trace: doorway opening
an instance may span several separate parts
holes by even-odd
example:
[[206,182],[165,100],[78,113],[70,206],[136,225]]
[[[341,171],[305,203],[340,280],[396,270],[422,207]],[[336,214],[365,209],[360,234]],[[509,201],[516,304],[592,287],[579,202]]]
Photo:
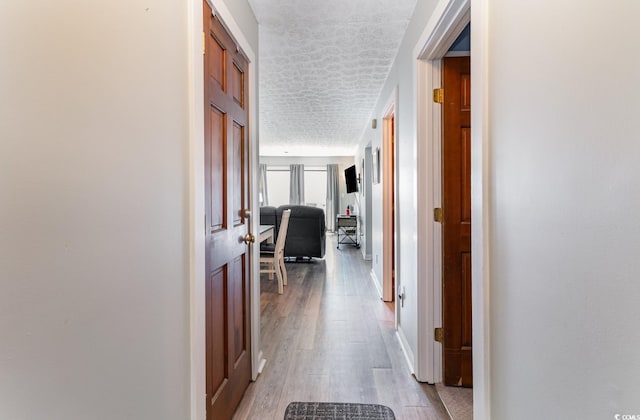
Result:
[[[441,329],[443,324],[443,224],[435,219],[440,219],[443,203],[443,138],[443,109],[446,105],[435,102],[435,88],[442,88],[442,60],[446,55],[469,56],[469,46],[466,52],[448,52],[471,20],[470,0],[449,0],[441,10],[433,15],[415,46],[417,85],[417,140],[418,235],[426,239],[418,242],[418,277],[425,280],[418,282],[418,354],[416,366],[416,376],[418,380],[431,383],[440,383],[443,379],[443,345],[439,336],[448,334]],[[467,296],[470,300],[471,290]]]
[[[471,8],[469,0],[450,0],[432,17],[415,46],[417,84],[418,224],[418,234],[427,240],[418,241],[418,277],[425,280],[418,283],[418,351],[416,375],[418,380],[441,385],[448,373],[450,384],[471,386],[471,373],[476,371],[476,365],[472,366],[471,359],[485,358],[483,332],[472,348],[480,353],[471,356],[471,337],[483,320],[482,314],[476,318],[477,314],[485,310],[482,304],[476,306],[479,288],[475,282],[482,283],[482,273],[476,268],[483,266],[475,261],[484,259],[482,248],[482,229],[483,211],[474,207],[474,220],[480,221],[474,229],[475,240],[474,251],[474,284],[471,283],[471,191],[477,194],[478,188],[471,183],[472,144],[481,144],[481,136],[472,141],[470,124],[465,124],[462,134],[459,129],[455,141],[458,151],[462,148],[466,154],[457,157],[459,165],[453,165],[453,175],[445,173],[451,164],[446,164],[443,131],[447,123],[443,118],[445,109],[450,106],[446,99],[448,87],[443,93],[434,89],[443,87],[443,60],[445,56],[470,57],[470,43],[464,48],[452,48],[465,28],[470,37]],[[465,250],[456,255],[446,250],[446,226],[448,206],[445,189],[453,183],[460,193],[460,187],[467,191],[463,201],[454,212],[467,214],[464,228]],[[464,296],[466,312],[459,310],[447,312],[447,291],[453,291]],[[460,262],[454,271],[457,285],[453,288],[445,286],[445,269],[447,258]],[[458,349],[445,355],[445,347],[451,347],[451,337],[458,339],[463,332],[468,339]],[[464,76],[466,83],[467,118],[470,123],[470,92],[471,70],[467,68]],[[483,408],[484,378],[480,375],[477,405]],[[473,411],[472,396],[476,391],[462,390],[469,404],[465,409]],[[450,373],[445,360],[458,363],[458,372]],[[457,329],[447,331],[446,320],[459,324]],[[462,370],[460,356],[468,352],[465,365]],[[475,197],[475,204],[481,203],[481,195]],[[479,365],[481,374],[484,370],[484,359]],[[477,179],[481,189],[482,171]],[[471,305],[474,300],[472,328]],[[465,371],[466,379],[462,380],[461,371]],[[461,219],[449,213],[450,219]],[[458,90],[452,96],[461,96]]]

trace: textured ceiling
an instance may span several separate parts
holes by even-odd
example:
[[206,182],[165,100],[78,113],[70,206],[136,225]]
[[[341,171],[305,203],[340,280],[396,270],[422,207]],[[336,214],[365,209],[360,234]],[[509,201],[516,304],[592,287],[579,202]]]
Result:
[[260,154],[265,155],[287,155],[294,156],[325,155],[330,156],[353,155],[365,129],[370,122],[372,112],[392,64],[417,0],[249,0],[260,24],[259,70],[260,120]]

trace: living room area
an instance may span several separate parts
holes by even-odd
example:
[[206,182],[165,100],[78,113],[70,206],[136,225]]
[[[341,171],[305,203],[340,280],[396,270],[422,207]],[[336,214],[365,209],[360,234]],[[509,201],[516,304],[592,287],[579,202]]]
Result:
[[[364,158],[358,169],[353,156],[330,156],[318,157],[300,156],[296,157],[280,156],[260,156],[260,168],[258,187],[261,224],[269,224],[278,227],[282,210],[296,205],[297,210],[292,213],[293,219],[303,211],[310,214],[302,217],[308,217],[312,214],[320,215],[325,220],[321,230],[322,239],[318,238],[315,231],[306,231],[309,244],[294,245],[287,241],[287,257],[310,257],[322,258],[324,254],[324,233],[338,236],[337,242],[355,245],[361,252],[361,259],[371,260],[371,248],[367,233],[371,233],[370,222],[367,218],[367,209],[371,209],[371,180],[366,174]],[[348,215],[353,222],[352,230],[339,229],[340,219]],[[295,239],[296,233],[289,230],[287,238],[294,242],[302,242],[303,238]],[[313,243],[322,240],[322,252]],[[300,247],[314,250],[310,251],[299,250]],[[345,169],[348,173],[346,179]]]

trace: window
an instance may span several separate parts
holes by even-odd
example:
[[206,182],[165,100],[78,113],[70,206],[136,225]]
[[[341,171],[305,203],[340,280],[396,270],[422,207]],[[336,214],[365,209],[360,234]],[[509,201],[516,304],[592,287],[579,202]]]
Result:
[[321,208],[326,211],[326,194],[327,182],[326,167],[305,167],[305,199],[306,205]]
[[269,201],[268,205],[271,206],[278,207],[285,204],[289,204],[290,171],[288,167],[267,167],[267,188]]
[[[305,205],[317,207],[326,210],[326,167],[322,166],[305,166],[305,171],[304,175],[305,181]],[[288,166],[269,166],[267,169],[267,188],[269,199],[269,206],[278,207],[289,203],[290,171]]]

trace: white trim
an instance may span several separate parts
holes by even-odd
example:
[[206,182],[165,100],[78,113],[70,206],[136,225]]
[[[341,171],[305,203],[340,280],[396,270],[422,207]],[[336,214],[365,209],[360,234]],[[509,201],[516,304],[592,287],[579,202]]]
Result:
[[420,381],[431,383],[441,382],[442,373],[442,345],[434,340],[434,328],[442,326],[442,293],[441,289],[442,235],[441,225],[433,220],[433,209],[441,206],[441,106],[435,106],[429,93],[435,88],[440,86],[440,60],[426,61],[418,60],[416,64],[417,110],[418,114],[427,118],[417,118],[418,200],[418,230],[426,240],[418,242],[418,278],[424,278],[425,282],[418,282],[417,290],[419,302],[418,309],[418,352],[416,377]]
[[[202,2],[198,0],[189,0],[188,27],[189,107],[189,194],[190,296],[190,420],[204,420],[206,416],[206,388],[205,291],[203,279],[205,278],[204,197],[204,150],[203,146],[204,130],[204,79],[202,51],[203,13]],[[257,56],[230,12],[223,0],[207,0],[246,55],[250,63],[249,93],[250,103],[249,113],[250,171],[250,198],[249,207],[253,214],[257,214],[257,171],[253,170],[258,160],[258,99],[256,94],[258,85]],[[251,256],[251,338],[252,378],[255,379],[265,365],[260,342],[260,312],[258,262],[258,247],[254,246]],[[259,223],[258,218],[254,216],[251,221],[251,229],[255,232]]]
[[259,363],[257,369],[258,374],[261,374],[266,364],[266,359],[264,359],[262,350],[260,350],[258,356]]
[[[433,247],[432,259],[437,262],[431,268],[431,278],[432,282],[430,286],[433,298],[432,318],[434,327],[442,327],[442,269],[443,254],[442,249],[442,225],[432,220],[431,225],[433,232]],[[433,100],[428,104],[431,106],[433,122],[431,131],[433,140],[431,144],[433,160],[433,181],[432,186],[433,190],[433,208],[442,207],[442,106],[434,106]],[[432,327],[430,340],[433,353],[433,377],[441,379],[443,374],[443,350],[442,343],[436,342],[433,333],[434,329]],[[442,64],[441,60],[432,60],[431,65],[431,79],[433,87],[441,87],[441,74]]]
[[[418,116],[425,116],[425,118],[417,117],[417,193],[417,232],[424,232],[424,240],[417,240],[417,277],[426,281],[417,281],[418,306],[418,335],[416,368],[416,377],[418,381],[434,383],[433,365],[434,352],[430,344],[433,339],[433,311],[428,310],[434,306],[434,299],[428,291],[432,290],[433,280],[428,270],[428,264],[422,256],[428,256],[433,254],[434,241],[429,240],[433,235],[432,211],[434,207],[432,190],[433,182],[429,182],[430,176],[434,172],[431,167],[435,159],[428,158],[432,155],[432,144],[421,140],[427,137],[426,132],[428,128],[433,125],[431,107],[431,103],[427,95],[420,92],[428,92],[430,68],[426,62],[418,60],[416,64],[414,86],[416,86],[416,108]],[[419,327],[423,323],[424,327]]]
[[383,298],[382,287],[376,275],[374,269],[373,271],[373,267],[370,272],[370,275],[374,285],[377,291],[379,296],[381,299]]
[[471,178],[472,212],[474,219],[472,226],[472,310],[474,399],[473,410],[474,420],[492,419],[491,395],[490,326],[490,204],[491,200],[490,181],[490,131],[489,108],[489,0],[475,0],[472,12],[473,24],[471,30],[472,41],[471,72],[472,85],[471,136]]
[[206,405],[205,298],[205,285],[203,280],[205,276],[205,236],[204,213],[204,147],[202,139],[204,138],[204,75],[202,51],[202,23],[203,11],[202,2],[198,0],[190,0],[188,18],[188,39],[189,93],[189,201],[189,232],[190,312],[190,420],[202,420],[206,418]]
[[414,361],[415,359],[413,353],[405,335],[401,327],[397,327],[396,334],[398,338],[401,348],[406,360],[411,373],[414,374],[415,371],[414,366]]

